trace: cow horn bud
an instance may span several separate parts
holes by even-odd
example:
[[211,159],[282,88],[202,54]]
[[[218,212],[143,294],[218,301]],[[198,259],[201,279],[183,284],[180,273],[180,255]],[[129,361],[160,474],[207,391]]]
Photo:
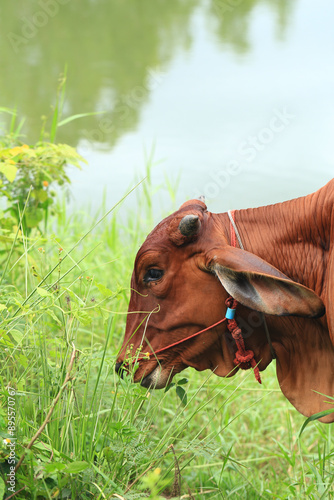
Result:
[[191,237],[196,235],[199,231],[201,224],[201,223],[198,216],[193,214],[189,214],[184,216],[178,226],[179,230],[183,236],[187,237]]

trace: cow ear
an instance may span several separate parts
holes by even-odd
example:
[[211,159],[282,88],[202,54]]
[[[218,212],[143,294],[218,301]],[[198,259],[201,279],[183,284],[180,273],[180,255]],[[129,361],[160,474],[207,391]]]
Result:
[[310,289],[293,281],[270,264],[253,254],[244,250],[228,246],[219,251],[215,251],[211,257],[209,267],[216,275],[227,292],[239,302],[248,307],[257,311],[272,315],[291,315],[316,318],[322,316],[325,312],[324,305],[321,299]]

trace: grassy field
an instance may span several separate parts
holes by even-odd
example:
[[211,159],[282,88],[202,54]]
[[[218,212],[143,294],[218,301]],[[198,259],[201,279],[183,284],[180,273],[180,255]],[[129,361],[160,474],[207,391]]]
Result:
[[[149,182],[137,189],[141,194],[136,211],[126,214],[120,206],[105,217],[93,217],[86,213],[66,214],[66,204],[58,202],[58,215],[49,225],[48,234],[42,236],[33,230],[28,237],[21,233],[1,236],[2,277],[0,286],[1,338],[1,412],[0,416],[1,458],[0,498],[63,499],[135,499],[140,498],[239,499],[322,499],[333,498],[333,471],[334,443],[331,426],[312,421],[298,438],[304,419],[283,397],[277,385],[274,362],[263,374],[263,385],[259,386],[250,372],[239,373],[231,379],[221,379],[207,372],[198,373],[190,369],[175,377],[178,384],[167,392],[146,390],[127,379],[121,380],[114,373],[115,358],[123,337],[133,260],[139,245],[153,224]],[[185,388],[187,397],[180,401],[175,387]]]

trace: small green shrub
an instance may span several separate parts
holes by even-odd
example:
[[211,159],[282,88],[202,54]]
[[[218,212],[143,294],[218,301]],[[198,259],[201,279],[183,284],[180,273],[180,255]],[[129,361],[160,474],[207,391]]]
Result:
[[13,231],[13,227],[18,225],[22,219],[22,230],[28,236],[33,228],[39,228],[44,220],[44,229],[46,230],[49,215],[55,214],[54,203],[56,193],[54,186],[63,186],[71,182],[65,170],[70,163],[79,169],[82,158],[75,149],[65,144],[56,144],[41,142],[33,146],[29,146],[9,137],[5,137],[0,142],[0,195],[5,206],[0,214],[0,226],[7,231]]

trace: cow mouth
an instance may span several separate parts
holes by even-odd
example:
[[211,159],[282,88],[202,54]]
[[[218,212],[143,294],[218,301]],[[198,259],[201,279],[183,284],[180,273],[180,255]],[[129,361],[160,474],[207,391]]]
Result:
[[153,369],[153,371],[143,378],[140,382],[141,386],[145,387],[146,388],[156,389],[160,389],[164,388],[171,377],[170,376],[170,372],[166,370],[164,370],[160,364]]
[[[171,381],[174,375],[187,366],[185,366],[180,369],[176,369],[176,367],[170,368],[164,367],[159,360],[158,363],[153,368],[151,364],[151,371],[147,374],[149,368],[144,366],[140,362],[140,368],[134,375],[133,382],[138,383],[144,388],[157,389],[162,389],[166,387]],[[124,372],[130,373],[129,372],[124,363],[125,362],[117,362],[115,366],[115,370],[122,379]]]
[[[144,388],[160,389],[165,387],[170,377],[170,372],[162,367],[159,362],[146,376],[147,370],[144,366],[140,366],[144,369],[142,375],[138,377],[139,373],[137,372],[134,376],[133,382],[139,382],[141,386],[146,387]],[[115,366],[115,370],[118,375],[123,379],[124,373],[130,373],[127,364],[121,361],[117,361]]]

